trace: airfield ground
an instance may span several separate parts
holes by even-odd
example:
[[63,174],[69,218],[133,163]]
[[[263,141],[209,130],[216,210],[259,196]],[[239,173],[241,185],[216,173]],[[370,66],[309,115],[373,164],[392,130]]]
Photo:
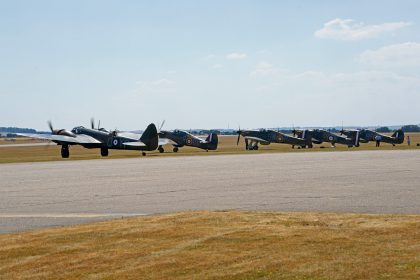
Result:
[[[377,150],[372,143],[358,148],[315,148],[316,153],[290,149],[288,145],[272,145],[264,147],[259,151],[243,152],[243,144],[237,149],[235,137],[222,138],[221,150],[217,152],[208,152],[187,148],[180,153],[150,153],[145,160],[136,153],[127,151],[111,151],[111,160],[100,159],[97,151],[73,147],[72,159],[98,159],[87,161],[61,160],[58,147],[18,147],[0,148],[0,162],[27,162],[0,164],[0,230],[5,233],[0,234],[0,279],[78,279],[82,278],[203,279],[420,279],[420,165],[420,149],[413,145],[392,146],[385,144]],[[177,157],[181,155],[203,155],[220,154],[216,157]],[[48,229],[39,228],[95,222],[101,222]],[[420,142],[420,134],[414,134],[412,143]],[[27,161],[52,161],[59,161],[32,163]],[[130,217],[141,214],[148,214],[141,217]]]
[[[219,146],[217,151],[211,151],[207,152],[196,148],[186,147],[180,148],[178,153],[172,152],[172,146],[168,145],[164,146],[166,152],[161,155],[158,151],[148,152],[146,157],[177,156],[223,155],[231,154],[268,153],[301,152],[335,151],[372,150],[395,150],[420,149],[416,144],[420,142],[420,133],[409,133],[412,143],[410,147],[406,143],[399,145],[393,146],[389,144],[383,143],[380,148],[375,148],[375,143],[371,142],[366,144],[362,143],[360,147],[356,148],[349,148],[345,146],[337,144],[337,148],[331,148],[327,142],[320,145],[314,145],[314,149],[292,149],[290,145],[282,144],[273,144],[266,146],[260,145],[259,151],[246,151],[244,148],[244,141],[241,136],[239,146],[236,145],[237,136],[219,136]],[[43,145],[39,146],[39,143],[50,143],[44,141],[30,140],[26,138],[18,138],[15,142],[5,141],[5,139],[0,139],[0,163],[27,162],[52,161],[59,160],[67,161],[72,160],[95,159],[101,158],[99,149],[88,149],[78,146],[70,146],[70,159],[62,159],[60,155],[60,146],[54,145]],[[141,157],[141,151],[115,150],[109,150],[109,155],[108,159],[123,158],[134,158]],[[35,144],[38,146],[14,146],[17,144]],[[5,145],[14,145],[8,147]]]

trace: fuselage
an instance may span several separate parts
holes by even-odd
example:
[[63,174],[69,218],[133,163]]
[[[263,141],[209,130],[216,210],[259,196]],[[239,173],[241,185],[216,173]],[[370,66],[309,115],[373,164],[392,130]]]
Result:
[[187,132],[182,130],[176,130],[172,131],[160,131],[159,133],[159,137],[162,138],[166,138],[174,142],[173,146],[177,147],[190,146],[208,150],[215,150],[216,148],[211,145],[207,142],[202,139]]
[[305,138],[305,135],[301,138],[294,137],[277,131],[266,129],[262,129],[260,130],[246,130],[240,131],[241,136],[246,137],[244,138],[250,137],[250,138],[252,142],[252,138],[258,138],[266,141],[266,143],[261,142],[261,144],[278,143],[282,143],[301,146],[304,146],[308,144],[308,142]]
[[113,149],[136,150],[145,150],[145,147],[141,146],[129,146],[123,145],[123,143],[130,142],[134,142],[139,141],[138,139],[130,138],[119,135],[119,131],[111,131],[111,132],[103,130],[93,129],[87,128],[81,126],[73,128],[71,132],[77,135],[87,135],[92,137],[102,143],[81,144],[84,148],[102,148]]

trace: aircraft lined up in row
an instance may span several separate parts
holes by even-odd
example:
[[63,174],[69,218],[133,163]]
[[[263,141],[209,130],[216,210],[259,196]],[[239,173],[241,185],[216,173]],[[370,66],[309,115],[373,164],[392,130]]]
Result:
[[[20,133],[18,135],[51,141],[61,146],[61,154],[62,158],[67,158],[71,155],[69,147],[73,145],[79,145],[89,149],[100,148],[100,155],[106,157],[110,149],[127,150],[141,150],[144,157],[147,151],[153,151],[157,149],[160,153],[164,152],[163,146],[169,144],[173,146],[173,152],[178,152],[179,148],[186,146],[194,147],[208,151],[217,149],[218,145],[218,135],[215,133],[211,133],[204,139],[193,135],[187,131],[179,130],[168,131],[162,130],[164,120],[158,130],[154,123],[149,124],[142,134],[127,132],[123,132],[116,130],[109,131],[100,127],[100,121],[96,129],[92,118],[90,129],[79,125],[70,131],[65,129],[54,129],[51,122],[48,123],[52,134],[32,134]],[[389,143],[393,145],[404,143],[404,133],[401,129],[396,131],[390,136],[386,135],[367,129],[341,130],[340,135],[323,129],[311,129],[299,130],[293,129],[293,135],[289,135],[281,132],[269,129],[249,130],[243,130],[239,129],[237,132],[238,136],[237,141],[238,146],[241,136],[245,139],[245,150],[258,150],[259,145],[268,145],[272,143],[277,143],[288,144],[293,147],[304,148],[312,148],[314,144],[330,143],[334,148],[336,144],[346,145],[349,147],[359,147],[360,143],[367,143],[370,141],[376,141],[379,135],[382,142]]]
[[[91,123],[91,128],[80,126],[74,127],[71,131],[64,129],[54,129],[51,122],[48,122],[51,134],[34,134],[20,133],[17,135],[33,138],[51,141],[61,146],[61,154],[62,158],[67,158],[71,155],[69,147],[73,145],[79,145],[89,149],[100,149],[100,156],[107,157],[110,149],[125,150],[137,150],[142,151],[142,155],[145,156],[147,151],[153,151],[157,149],[162,153],[164,152],[163,145],[170,144],[174,146],[173,151],[177,152],[180,147],[189,146],[207,150],[216,150],[218,145],[218,135],[211,132],[206,139],[202,139],[188,132],[180,130],[168,131],[158,131],[154,123],[149,124],[142,134],[127,132],[122,132],[117,130],[109,131],[100,127],[100,121],[96,129],[92,118]],[[163,126],[164,121],[160,128]]]
[[264,145],[268,145],[271,143],[278,143],[291,144],[293,149],[296,146],[300,148],[312,148],[313,144],[321,144],[325,142],[330,143],[334,148],[336,144],[346,145],[349,147],[359,147],[361,143],[367,143],[371,141],[376,141],[377,137],[380,136],[380,141],[394,145],[404,143],[404,133],[401,129],[396,131],[390,136],[386,135],[367,129],[341,130],[340,135],[323,129],[311,129],[299,130],[293,129],[293,136],[278,131],[266,129],[254,130],[239,130],[237,132],[238,136],[237,143],[238,145],[241,135],[245,140],[245,150],[258,150],[258,144]]

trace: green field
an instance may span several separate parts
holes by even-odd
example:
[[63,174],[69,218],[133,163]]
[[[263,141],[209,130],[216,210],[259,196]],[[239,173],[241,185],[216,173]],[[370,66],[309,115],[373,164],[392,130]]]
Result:
[[123,219],[84,225],[0,235],[0,279],[233,279],[420,279],[420,215],[382,215],[256,212],[212,212],[200,211]]
[[[328,142],[321,145],[315,145],[313,149],[292,149],[290,145],[282,144],[272,144],[265,146],[261,145],[259,151],[246,151],[244,147],[244,141],[242,137],[238,146],[236,144],[237,136],[219,136],[219,146],[217,151],[211,151],[207,152],[196,148],[186,147],[180,148],[178,153],[172,153],[172,146],[168,145],[164,146],[166,152],[161,155],[158,151],[148,152],[146,157],[173,156],[211,155],[250,153],[265,153],[288,152],[304,152],[308,151],[312,152],[321,151],[342,151],[365,150],[373,150],[420,149],[415,143],[420,143],[420,133],[411,133],[412,145],[403,144],[394,146],[384,143],[380,148],[376,148],[374,142],[363,144],[357,148],[351,148],[341,145],[337,145],[337,148],[331,148]],[[27,162],[65,160],[97,159],[102,158],[98,149],[86,149],[80,146],[70,146],[70,159],[62,159],[60,155],[60,146],[50,146],[46,147],[40,146],[32,147],[14,147],[0,148],[0,163]],[[109,158],[126,158],[141,157],[141,151],[109,150]],[[19,138],[16,143],[26,143],[31,142],[31,140]],[[13,142],[6,142],[2,139],[0,144],[16,144]]]

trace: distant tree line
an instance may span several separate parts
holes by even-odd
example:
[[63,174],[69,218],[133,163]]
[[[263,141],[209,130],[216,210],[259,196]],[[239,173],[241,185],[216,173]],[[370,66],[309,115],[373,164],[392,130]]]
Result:
[[381,128],[377,128],[376,131],[380,133],[388,133],[392,131],[387,127],[379,127]]
[[401,129],[405,132],[420,132],[420,127],[417,125],[405,125],[404,127],[403,125]]
[[7,133],[35,133],[38,132],[34,129],[27,128],[9,127],[0,127],[0,132]]

